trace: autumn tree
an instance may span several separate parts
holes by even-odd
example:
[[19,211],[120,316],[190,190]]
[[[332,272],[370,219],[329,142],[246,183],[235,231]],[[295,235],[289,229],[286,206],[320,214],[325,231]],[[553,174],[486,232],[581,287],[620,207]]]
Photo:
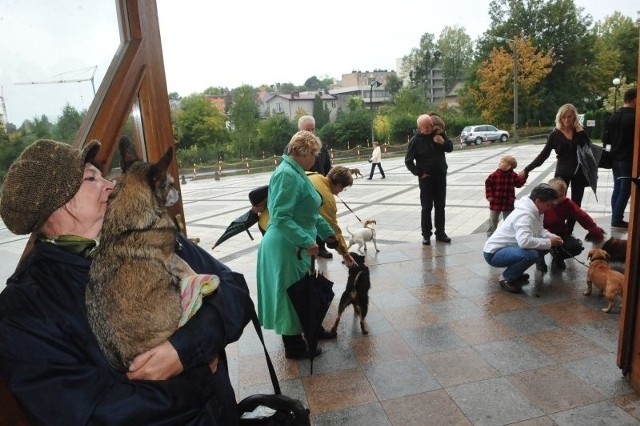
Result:
[[[514,55],[501,46],[492,50],[488,59],[483,62],[478,72],[480,81],[478,89],[471,92],[482,112],[481,115],[484,120],[490,122],[509,122],[508,118],[512,110],[514,92],[513,77]],[[536,108],[542,99],[535,93],[535,88],[551,72],[551,54],[537,51],[529,39],[517,38],[514,40],[517,50],[517,62],[518,70],[517,75],[519,102],[528,108]]]

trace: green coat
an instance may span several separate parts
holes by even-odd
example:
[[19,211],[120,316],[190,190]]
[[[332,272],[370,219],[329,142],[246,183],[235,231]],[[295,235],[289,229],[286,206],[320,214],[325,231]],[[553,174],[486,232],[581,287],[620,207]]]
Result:
[[[333,228],[318,214],[322,199],[299,164],[289,156],[285,155],[282,162],[275,171],[270,180],[267,206],[270,214],[269,225],[259,247],[257,265],[258,314],[262,326],[266,329],[272,329],[281,335],[294,335],[302,333],[302,328],[298,317],[289,299],[286,289],[304,276],[310,268],[311,261],[306,249],[315,243],[317,234],[323,239],[334,234]],[[298,260],[296,253],[298,248],[302,248],[301,256],[303,260]]]

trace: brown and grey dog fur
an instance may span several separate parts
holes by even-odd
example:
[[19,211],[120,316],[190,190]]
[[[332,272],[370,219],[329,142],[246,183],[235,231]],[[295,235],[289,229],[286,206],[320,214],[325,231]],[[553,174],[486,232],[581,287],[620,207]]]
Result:
[[583,295],[590,295],[592,291],[592,285],[595,285],[604,295],[608,301],[607,306],[601,310],[604,312],[610,312],[615,305],[615,297],[618,295],[622,296],[623,292],[622,287],[624,278],[623,274],[610,268],[609,263],[610,256],[605,250],[599,249],[591,249],[588,254],[588,258],[590,262],[589,268],[587,274],[587,289]]
[[377,253],[380,251],[377,247],[376,238],[376,231],[373,226],[376,225],[376,220],[369,219],[364,221],[363,227],[351,232],[348,224],[346,228],[351,237],[348,246],[348,250],[352,246],[356,244],[358,245],[358,250],[361,254],[363,246],[366,253],[367,249],[366,243],[371,240]]
[[606,251],[610,257],[610,262],[619,262],[623,263],[626,261],[627,243],[627,239],[622,239],[611,237],[602,245],[601,249]]
[[368,307],[369,299],[368,294],[371,285],[370,280],[369,269],[365,262],[365,257],[356,253],[349,253],[357,264],[349,269],[348,282],[339,302],[338,315],[331,330],[333,333],[337,333],[337,329],[343,312],[349,305],[353,305],[355,314],[360,317],[360,326],[363,334],[368,334],[365,318],[368,312]]
[[349,171],[357,180],[358,176],[363,177],[363,176],[359,168],[350,168]]
[[126,371],[135,357],[165,341],[176,329],[182,314],[180,299],[180,279],[195,274],[187,264],[175,254],[176,235],[177,229],[165,206],[166,199],[171,191],[175,191],[168,170],[174,155],[171,147],[158,162],[153,164],[129,158],[125,165],[123,178],[111,194],[100,237],[100,243],[90,270],[90,279],[86,293],[86,302],[90,324],[100,346],[110,363],[119,370]]

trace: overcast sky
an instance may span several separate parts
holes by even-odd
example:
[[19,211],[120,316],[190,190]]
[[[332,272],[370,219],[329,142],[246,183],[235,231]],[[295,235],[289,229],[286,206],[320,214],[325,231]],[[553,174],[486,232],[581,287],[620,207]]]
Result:
[[[421,35],[427,32],[438,37],[444,26],[461,25],[474,40],[488,28],[488,0],[460,0],[437,2],[425,0],[398,0],[378,5],[352,1],[327,0],[315,3],[316,11],[294,0],[261,1],[157,0],[166,72],[169,91],[185,96],[212,86],[233,88],[245,84],[254,85],[290,82],[300,86],[310,76],[339,78],[352,70],[369,71],[376,69],[396,70],[396,61],[418,46]],[[97,66],[94,79],[97,90],[119,42],[114,0],[0,0],[0,77],[9,121],[19,126],[24,120],[45,114],[55,123],[66,102],[80,110],[88,108],[93,98],[91,79],[93,67]],[[617,10],[635,19],[640,6],[638,0],[574,0],[598,21]],[[78,82],[50,84],[18,84],[70,80],[86,80]]]

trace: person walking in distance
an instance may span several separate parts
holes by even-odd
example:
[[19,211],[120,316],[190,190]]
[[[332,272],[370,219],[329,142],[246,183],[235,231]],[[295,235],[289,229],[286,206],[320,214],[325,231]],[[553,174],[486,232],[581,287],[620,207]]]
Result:
[[436,240],[442,242],[452,242],[445,232],[446,177],[448,168],[444,154],[453,151],[453,142],[444,136],[435,133],[432,119],[427,113],[418,117],[417,121],[418,131],[410,140],[405,158],[405,164],[407,168],[413,175],[417,176],[420,190],[422,245],[430,245],[430,238],[433,230],[431,212],[435,209],[434,216]]
[[374,144],[374,150],[373,150],[370,162],[372,163],[370,174],[368,180],[372,180],[376,165],[377,166],[383,179],[385,179],[385,174],[381,165],[381,156],[382,158],[381,150],[379,142],[375,141]]
[[624,104],[607,119],[602,140],[604,145],[611,144],[610,152],[613,158],[612,169],[614,179],[611,200],[612,215],[611,220],[611,227],[627,229],[629,223],[623,220],[624,212],[631,194],[631,171],[634,153],[634,139],[636,107],[637,88],[631,88],[625,92],[623,100]]

